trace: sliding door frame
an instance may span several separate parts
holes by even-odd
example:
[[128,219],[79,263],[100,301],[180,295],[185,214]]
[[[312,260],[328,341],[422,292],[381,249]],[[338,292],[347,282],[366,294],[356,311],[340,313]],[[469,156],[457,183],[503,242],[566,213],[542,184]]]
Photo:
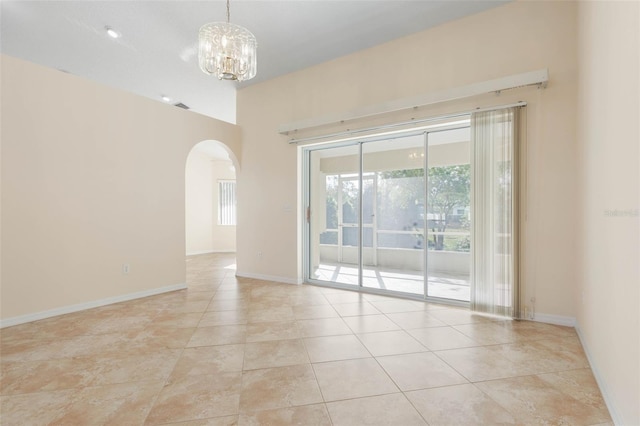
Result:
[[[389,296],[393,296],[423,301],[429,301],[459,306],[468,307],[470,302],[428,296],[428,258],[427,229],[428,172],[428,148],[429,134],[466,128],[470,126],[470,114],[456,117],[463,118],[463,123],[458,122],[447,124],[442,124],[386,134],[361,137],[343,141],[327,142],[320,144],[303,146],[303,195],[304,210],[307,214],[303,229],[303,245],[304,249],[303,258],[303,269],[304,283],[326,287],[342,289]],[[425,213],[423,219],[424,240],[423,255],[423,295],[399,291],[365,287],[363,283],[363,254],[364,242],[363,221],[364,208],[363,197],[364,191],[363,182],[364,163],[363,146],[368,143],[387,140],[391,141],[397,139],[420,135],[424,137],[423,148],[425,153],[423,162]],[[311,228],[310,211],[311,199],[310,158],[312,152],[344,147],[348,146],[358,146],[358,179],[359,183],[358,192],[359,196],[358,209],[358,282],[357,286],[335,282],[315,279],[311,277]]]

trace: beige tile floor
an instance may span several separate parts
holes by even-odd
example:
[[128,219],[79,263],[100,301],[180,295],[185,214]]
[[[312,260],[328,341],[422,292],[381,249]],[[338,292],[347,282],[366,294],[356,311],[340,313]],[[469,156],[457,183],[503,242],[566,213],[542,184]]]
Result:
[[1,425],[140,425],[144,424],[217,425],[381,425],[574,424],[581,425],[612,424],[574,329],[536,323],[495,320],[452,307],[309,286],[300,286],[234,278],[233,255],[204,255],[187,258],[188,289],[7,328],[1,330],[0,421]]

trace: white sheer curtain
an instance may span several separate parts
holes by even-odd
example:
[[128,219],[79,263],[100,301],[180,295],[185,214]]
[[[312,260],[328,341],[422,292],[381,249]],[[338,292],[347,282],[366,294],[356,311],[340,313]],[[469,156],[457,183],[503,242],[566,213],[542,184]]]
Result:
[[518,276],[518,149],[518,116],[520,109],[516,107],[472,114],[471,124],[472,178],[472,248],[471,310],[513,317],[520,318],[520,296]]

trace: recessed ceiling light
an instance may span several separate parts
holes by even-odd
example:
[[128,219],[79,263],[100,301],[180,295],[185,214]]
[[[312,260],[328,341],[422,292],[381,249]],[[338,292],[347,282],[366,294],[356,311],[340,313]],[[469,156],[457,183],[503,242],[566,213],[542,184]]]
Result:
[[112,38],[116,39],[120,37],[120,33],[119,33],[115,30],[112,28],[108,26],[106,26],[105,29],[108,35]]
[[171,102],[171,98],[169,96],[163,95],[162,94],[161,98],[163,101],[168,103]]

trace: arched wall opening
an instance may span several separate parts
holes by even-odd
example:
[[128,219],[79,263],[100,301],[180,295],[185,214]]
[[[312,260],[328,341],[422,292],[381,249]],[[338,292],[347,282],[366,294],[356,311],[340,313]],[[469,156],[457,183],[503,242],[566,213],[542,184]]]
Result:
[[238,161],[229,147],[221,142],[213,140],[206,140],[198,143],[190,151],[186,161],[185,170],[185,231],[186,255],[193,255],[209,253],[236,252],[236,205],[235,186]]

